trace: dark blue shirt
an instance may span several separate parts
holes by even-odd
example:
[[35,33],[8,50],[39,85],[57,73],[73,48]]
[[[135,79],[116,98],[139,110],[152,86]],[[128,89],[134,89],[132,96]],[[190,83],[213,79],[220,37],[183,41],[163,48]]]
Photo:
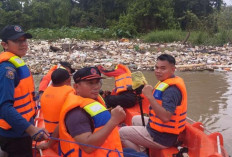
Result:
[[[168,111],[172,113],[174,113],[177,106],[181,104],[182,96],[182,95],[179,89],[175,86],[170,86],[163,92],[162,99],[162,107],[163,107]],[[147,129],[148,131],[151,136],[152,136],[154,141],[160,144],[168,147],[172,146],[176,143],[178,136],[179,135],[167,133],[162,133],[155,130],[150,127],[149,123],[148,122]]]
[[33,117],[29,122],[20,115],[13,106],[14,100],[14,90],[17,86],[19,82],[19,78],[18,78],[16,69],[12,63],[8,62],[3,62],[1,63],[0,64],[0,118],[5,120],[8,124],[10,124],[12,128],[8,130],[3,130],[5,129],[0,128],[0,136],[9,137],[17,137],[28,136],[25,131],[32,123],[33,125]]

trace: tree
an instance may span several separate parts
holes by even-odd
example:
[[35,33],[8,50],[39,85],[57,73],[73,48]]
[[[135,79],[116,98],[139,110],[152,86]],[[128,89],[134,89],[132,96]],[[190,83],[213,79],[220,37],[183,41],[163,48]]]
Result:
[[47,0],[32,0],[29,2],[25,2],[24,7],[23,9],[25,13],[31,16],[33,20],[31,22],[31,27],[42,27],[53,28],[65,26],[69,26],[70,24],[69,20],[70,22],[71,5],[71,1],[55,0],[45,1]]
[[[189,11],[193,14],[197,16],[200,20],[205,20],[205,17],[207,17],[211,14],[216,10],[220,10],[221,7],[223,3],[222,4],[222,0],[174,0],[174,13],[176,18],[179,19],[184,19],[184,16],[185,18],[187,12]],[[180,24],[182,29],[186,29],[187,26],[185,21],[180,21]]]
[[11,11],[22,10],[22,5],[21,1],[15,0],[2,0],[1,4],[2,2],[2,4],[1,8],[6,11]]
[[[166,1],[160,0],[136,0],[131,4],[128,9],[128,13],[126,14],[127,18],[121,18],[121,20],[119,20],[119,24],[126,22],[127,25],[133,25],[136,27],[136,31],[139,32],[146,32],[150,31],[154,29],[163,29],[174,28],[177,26],[173,15],[172,1],[170,0],[164,0]],[[129,19],[131,20],[126,20],[124,19]]]
[[40,27],[51,27],[52,20],[51,13],[50,14],[51,9],[48,3],[40,1],[33,1],[30,3],[25,4],[24,8],[24,12],[32,17],[32,21],[30,22],[30,26],[31,28]]
[[124,13],[125,12],[130,1],[130,0],[127,1],[123,0],[100,0],[96,1],[92,0],[79,0],[79,3],[74,4],[72,7],[71,16],[71,20],[74,25],[83,27],[84,26],[93,26],[105,28],[109,26],[113,21],[117,21],[119,18],[120,14]]
[[219,12],[218,17],[219,15],[218,20],[218,25],[220,30],[232,30],[232,15],[231,17],[232,13],[232,6],[228,6],[230,7],[222,7],[224,8],[220,11],[222,12]]

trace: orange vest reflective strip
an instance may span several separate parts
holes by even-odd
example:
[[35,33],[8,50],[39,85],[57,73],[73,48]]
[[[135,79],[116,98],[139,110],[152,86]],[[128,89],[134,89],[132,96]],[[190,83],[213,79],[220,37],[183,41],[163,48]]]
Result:
[[[80,107],[84,109],[92,118],[95,124],[94,124],[96,128],[95,128],[94,132],[95,132],[101,129],[107,121],[110,117],[107,116],[108,115],[110,116],[110,114],[104,106],[105,105],[99,103],[101,100],[96,101],[92,99],[87,98],[83,98],[79,96],[73,94],[69,94],[62,109],[60,114],[59,129],[59,135],[61,139],[63,139],[75,142],[73,138],[71,136],[67,131],[65,123],[65,118],[67,113],[71,110],[77,107]],[[75,157],[79,156],[84,157],[106,157],[108,153],[109,157],[118,157],[118,153],[114,152],[110,152],[107,150],[100,149],[96,149],[95,151],[90,154],[85,153],[84,151],[80,149],[80,147],[76,144],[64,142],[60,141],[61,146],[61,150],[63,154],[69,154],[68,157]],[[120,139],[118,131],[118,128],[115,128],[107,138],[104,144],[100,147],[113,150],[117,149],[118,151],[122,151],[122,148]],[[122,154],[119,155],[123,156]]]
[[127,91],[127,88],[130,86],[132,86],[132,81],[131,72],[128,67],[125,66],[121,64],[118,64],[116,68],[120,69],[120,68],[124,70],[125,71],[127,72],[116,77],[115,78],[115,93],[117,94],[124,91]]
[[42,79],[39,85],[39,91],[43,91],[47,88],[49,83],[51,80],[51,78],[52,72],[56,70],[57,69],[57,65],[56,65],[52,67],[48,72]]
[[[12,53],[8,52],[4,52],[0,54],[0,62],[8,61],[9,62],[13,64],[16,68],[20,81],[16,88],[15,89],[14,98],[15,100],[13,106],[16,110],[19,113],[28,121],[34,116],[35,112],[35,108],[36,104],[35,105],[34,90],[34,85],[33,78],[28,68],[25,64],[23,60],[17,56]],[[11,127],[5,120],[1,119],[0,120],[0,127],[6,130],[11,128]]]
[[170,78],[162,82],[159,82],[155,87],[155,91],[154,89],[153,95],[158,103],[162,106],[162,93],[170,86],[175,85],[181,91],[182,97],[181,103],[178,107],[177,105],[175,112],[172,116],[170,120],[170,121],[165,123],[160,120],[158,116],[157,117],[154,111],[150,105],[149,112],[150,117],[149,121],[150,127],[157,131],[162,132],[170,133],[174,134],[178,134],[184,130],[185,128],[186,119],[187,111],[187,94],[185,85],[183,80],[179,77],[174,77],[176,78]]
[[58,87],[50,86],[46,89],[42,95],[41,100],[41,109],[44,117],[45,127],[49,133],[53,133],[53,132],[59,121],[59,117],[61,109],[65,101],[65,100],[70,93],[75,93],[75,90],[70,86],[69,86],[66,85]]

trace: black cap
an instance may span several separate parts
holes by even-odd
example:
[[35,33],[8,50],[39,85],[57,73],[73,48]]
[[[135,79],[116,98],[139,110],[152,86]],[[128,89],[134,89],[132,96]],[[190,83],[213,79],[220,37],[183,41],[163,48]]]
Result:
[[67,62],[60,62],[60,63],[63,67],[68,68],[70,69],[71,73],[74,73],[75,71],[71,66],[71,64]]
[[77,71],[73,76],[74,82],[77,83],[84,80],[100,79],[102,79],[105,77],[101,77],[101,74],[97,67],[86,67],[84,68],[83,68]]
[[69,72],[65,69],[61,68],[56,69],[54,72],[53,72],[51,76],[52,82],[55,86],[56,85],[62,83],[66,80],[70,78]]
[[3,42],[4,41],[11,40],[15,40],[23,36],[27,38],[28,39],[32,38],[32,35],[29,33],[25,33],[20,26],[16,25],[8,25],[2,29],[0,36]]

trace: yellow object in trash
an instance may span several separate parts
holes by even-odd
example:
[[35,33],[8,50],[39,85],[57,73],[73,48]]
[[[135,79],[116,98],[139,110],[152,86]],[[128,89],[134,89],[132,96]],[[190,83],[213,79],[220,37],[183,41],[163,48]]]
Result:
[[134,90],[141,86],[142,85],[143,85],[147,84],[147,80],[146,79],[141,71],[136,71],[138,72],[133,72],[132,75],[132,89]]

